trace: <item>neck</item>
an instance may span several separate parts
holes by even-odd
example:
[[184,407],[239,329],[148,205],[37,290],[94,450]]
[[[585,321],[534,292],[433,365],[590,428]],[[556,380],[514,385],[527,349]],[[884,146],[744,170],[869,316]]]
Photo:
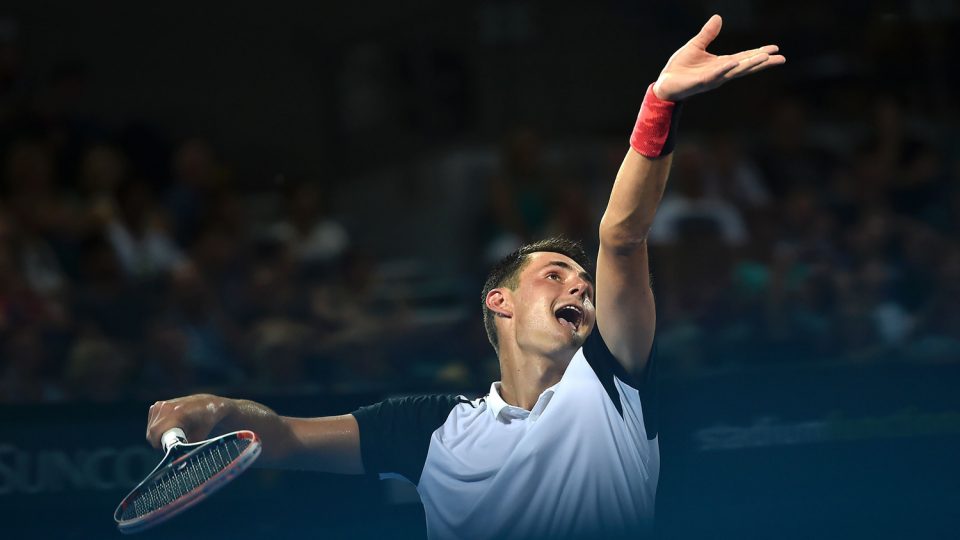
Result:
[[530,411],[544,390],[559,382],[572,359],[572,355],[565,355],[561,358],[525,352],[516,347],[506,349],[502,348],[498,355],[501,369],[501,397],[507,403]]

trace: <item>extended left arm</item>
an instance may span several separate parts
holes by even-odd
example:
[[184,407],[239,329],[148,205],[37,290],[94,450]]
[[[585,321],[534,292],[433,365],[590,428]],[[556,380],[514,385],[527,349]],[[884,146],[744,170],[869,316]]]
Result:
[[731,55],[715,56],[705,49],[719,33],[722,20],[714,14],[697,35],[671,57],[645,99],[629,149],[617,175],[600,227],[600,249],[597,262],[596,295],[597,324],[611,352],[628,369],[637,373],[643,371],[653,340],[656,318],[653,294],[650,286],[647,247],[647,235],[664,190],[672,158],[670,125],[672,116],[676,111],[673,103],[719,86],[727,81],[786,62],[775,44]]

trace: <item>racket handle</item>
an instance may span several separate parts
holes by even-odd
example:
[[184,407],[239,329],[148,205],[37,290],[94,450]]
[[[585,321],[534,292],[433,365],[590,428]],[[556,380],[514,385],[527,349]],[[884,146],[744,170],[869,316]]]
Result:
[[166,452],[174,446],[188,442],[184,431],[180,428],[172,428],[163,433],[161,438],[161,442],[164,452]]

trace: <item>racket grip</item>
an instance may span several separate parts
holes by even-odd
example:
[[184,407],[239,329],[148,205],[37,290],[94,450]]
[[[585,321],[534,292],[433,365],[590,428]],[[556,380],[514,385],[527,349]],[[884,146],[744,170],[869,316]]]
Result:
[[161,442],[164,452],[168,452],[173,446],[188,442],[184,431],[180,428],[172,428],[163,433],[161,438]]

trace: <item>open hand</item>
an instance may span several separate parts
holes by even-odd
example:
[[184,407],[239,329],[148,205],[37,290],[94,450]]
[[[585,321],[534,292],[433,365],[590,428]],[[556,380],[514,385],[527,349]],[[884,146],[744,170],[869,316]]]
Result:
[[786,61],[784,56],[775,54],[780,48],[776,45],[768,45],[730,55],[714,55],[705,50],[719,33],[723,22],[719,15],[713,15],[703,27],[699,33],[671,56],[654,86],[654,93],[661,99],[669,101],[677,101],[715,88],[730,80],[761,71],[770,67],[782,64]]

